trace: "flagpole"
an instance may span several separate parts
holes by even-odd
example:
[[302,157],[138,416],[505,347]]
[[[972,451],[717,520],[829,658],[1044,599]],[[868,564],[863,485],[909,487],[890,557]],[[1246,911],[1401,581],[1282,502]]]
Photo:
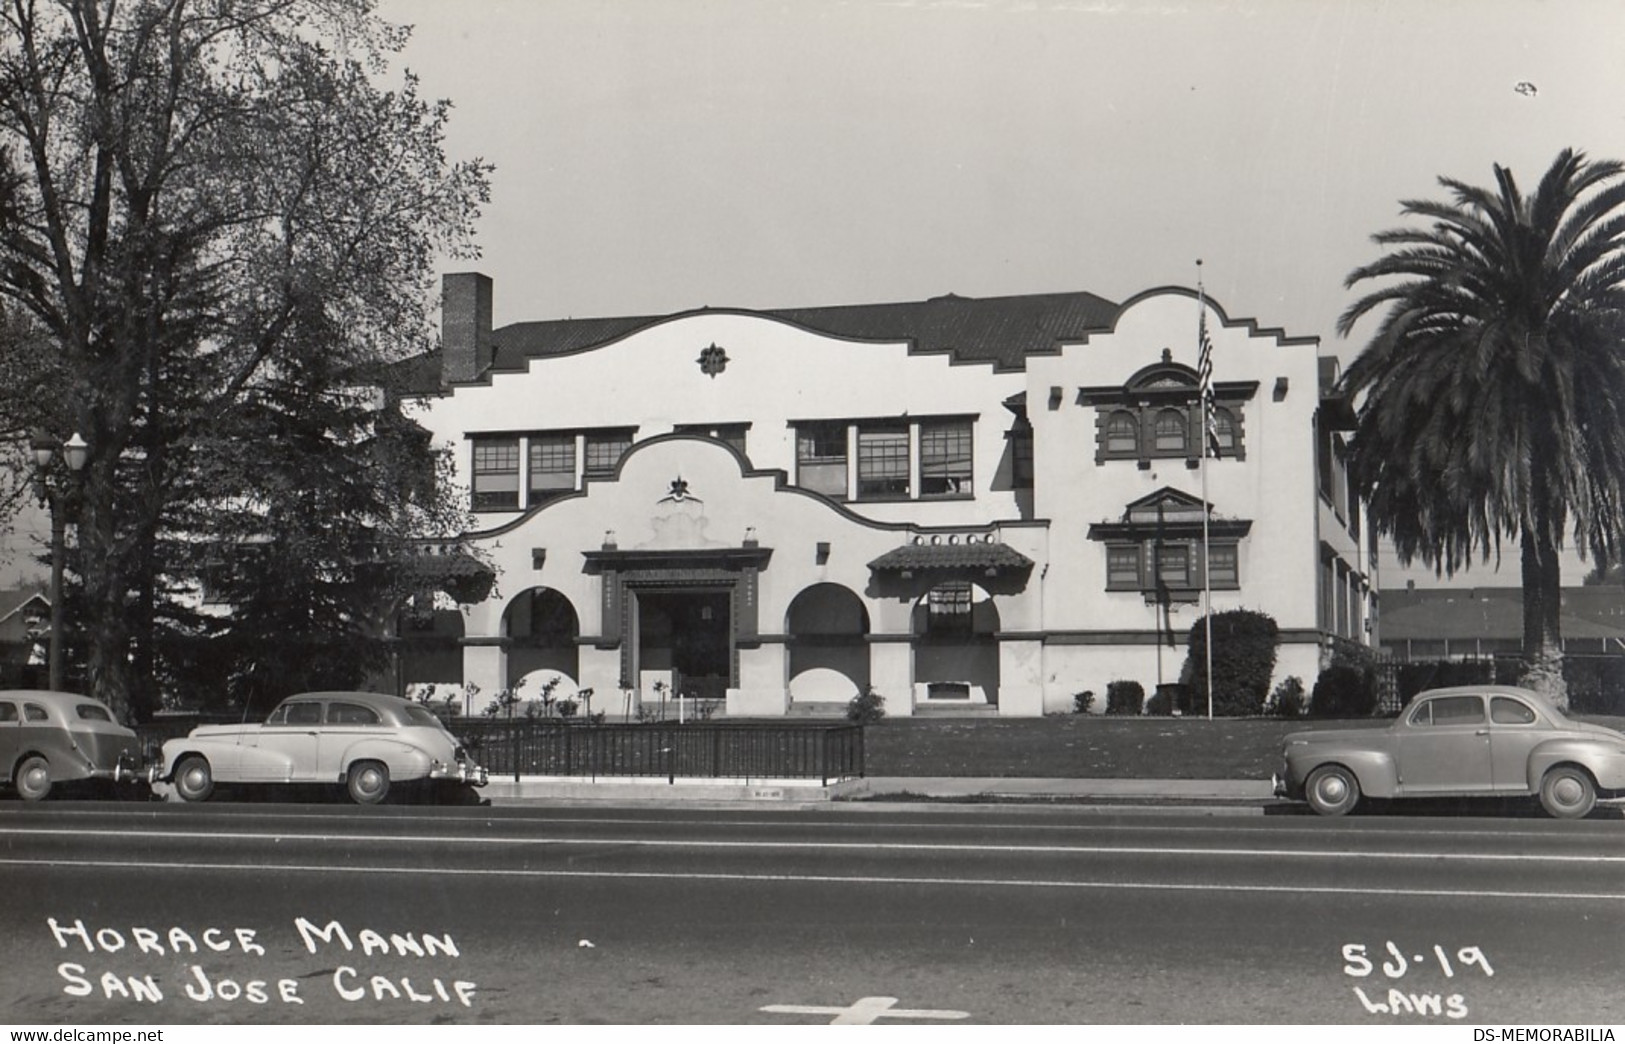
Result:
[[1207,718],[1213,720],[1213,648],[1209,524],[1211,509],[1208,497],[1207,464],[1210,449],[1211,435],[1210,399],[1211,395],[1211,351],[1205,330],[1205,293],[1201,272],[1201,260],[1197,259],[1199,314],[1199,355],[1201,360],[1199,396],[1202,410],[1202,422],[1200,435],[1202,452],[1200,467],[1201,482],[1203,542],[1203,589],[1205,636]]

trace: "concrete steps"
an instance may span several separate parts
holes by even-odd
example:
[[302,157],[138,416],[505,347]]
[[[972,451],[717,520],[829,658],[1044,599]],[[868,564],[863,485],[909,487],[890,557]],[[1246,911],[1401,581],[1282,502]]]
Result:
[[998,717],[998,706],[982,703],[972,703],[968,701],[921,701],[914,706],[915,717],[938,717],[971,718]]
[[840,702],[791,701],[786,716],[790,718],[813,719],[835,719],[846,720],[847,703]]

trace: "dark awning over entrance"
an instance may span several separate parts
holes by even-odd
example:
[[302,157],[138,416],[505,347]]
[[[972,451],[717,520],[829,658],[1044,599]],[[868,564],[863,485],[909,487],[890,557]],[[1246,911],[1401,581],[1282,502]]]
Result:
[[973,541],[968,543],[908,544],[887,552],[869,563],[869,568],[876,572],[893,572],[905,574],[921,571],[975,569],[994,575],[1004,572],[1026,572],[1035,564],[1031,559],[1002,543]]
[[401,575],[404,582],[411,587],[443,590],[461,603],[470,604],[482,601],[487,597],[496,577],[493,569],[475,557],[457,543],[421,545],[416,553],[402,559]]

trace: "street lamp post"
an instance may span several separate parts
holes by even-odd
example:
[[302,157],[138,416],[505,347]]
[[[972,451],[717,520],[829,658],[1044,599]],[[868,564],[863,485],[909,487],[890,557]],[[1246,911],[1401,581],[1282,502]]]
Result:
[[49,510],[51,522],[50,626],[48,652],[48,687],[59,692],[64,688],[63,670],[64,642],[64,609],[62,592],[68,506],[72,491],[53,484],[50,474],[58,457],[66,467],[70,481],[76,481],[88,458],[88,445],[77,432],[64,444],[48,434],[39,431],[33,439],[31,445],[36,464],[35,481],[40,504]]

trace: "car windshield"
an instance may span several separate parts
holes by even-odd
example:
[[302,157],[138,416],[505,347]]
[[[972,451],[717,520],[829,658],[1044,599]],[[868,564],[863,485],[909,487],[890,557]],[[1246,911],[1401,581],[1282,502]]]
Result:
[[99,704],[89,703],[76,704],[76,713],[80,719],[111,722],[112,718],[108,710]]

